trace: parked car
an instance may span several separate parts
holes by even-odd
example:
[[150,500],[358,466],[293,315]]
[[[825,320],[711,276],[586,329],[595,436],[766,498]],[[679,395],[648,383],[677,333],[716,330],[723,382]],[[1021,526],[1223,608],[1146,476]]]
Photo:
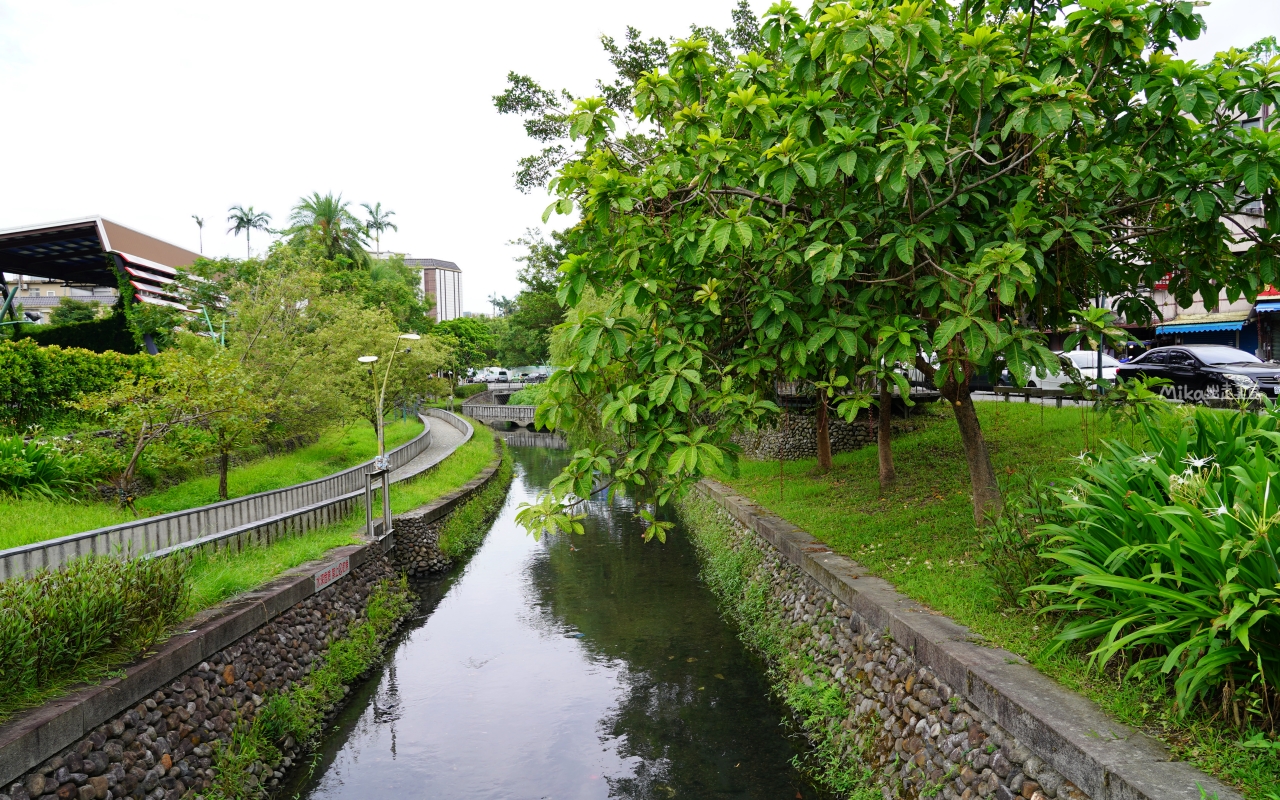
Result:
[[1184,345],[1156,348],[1121,366],[1118,372],[1119,378],[1160,377],[1171,382],[1160,390],[1167,397],[1193,402],[1222,397],[1228,394],[1264,393],[1274,398],[1280,390],[1280,364],[1263,362],[1252,354],[1232,347],[1213,345]]
[[[1092,385],[1097,379],[1097,353],[1093,351],[1078,350],[1069,352],[1060,352],[1056,353],[1063,362],[1073,364],[1079,371],[1082,377]],[[1028,376],[1027,388],[1060,389],[1072,382],[1072,376],[1064,369],[1056,375],[1043,374],[1037,369],[1033,369]],[[1115,382],[1121,362],[1104,353],[1102,357],[1102,377],[1104,381]]]

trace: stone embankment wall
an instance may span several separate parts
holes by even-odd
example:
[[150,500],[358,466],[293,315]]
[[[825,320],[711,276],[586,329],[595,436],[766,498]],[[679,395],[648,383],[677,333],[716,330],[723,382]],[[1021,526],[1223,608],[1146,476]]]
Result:
[[[87,735],[0,790],[0,800],[34,800],[38,798],[89,800],[149,799],[172,800],[201,792],[209,786],[214,741],[229,742],[236,727],[248,725],[270,696],[289,689],[307,675],[333,642],[343,637],[350,625],[360,619],[370,593],[379,580],[396,575],[388,558],[380,553],[352,571],[348,576],[300,602],[228,647],[217,650],[98,726]],[[264,791],[277,785],[284,773],[262,762],[251,768]],[[280,767],[288,768],[298,754],[296,741],[285,740]]]
[[[752,433],[734,434],[732,441],[742,447],[744,456],[754,460],[790,460],[817,457],[817,420],[809,413],[789,413],[781,417],[778,424]],[[828,423],[833,453],[849,452],[876,443],[877,423],[873,420],[869,422],[864,418],[848,423],[838,418],[831,418]],[[895,436],[916,429],[910,420],[895,419],[892,428]]]
[[965,628],[913,602],[848,558],[835,553],[802,530],[766,512],[714,481],[704,481],[691,499],[699,514],[709,514],[730,531],[731,549],[753,548],[758,555],[753,575],[742,576],[764,594],[764,612],[783,632],[782,639],[789,654],[774,664],[783,685],[834,686],[843,700],[841,714],[807,730],[812,738],[834,728],[850,732],[853,740],[837,739],[838,756],[872,769],[884,797],[1013,800],[1242,800],[1238,793],[1185,763],[1173,761],[1161,744],[1108,718],[1096,705],[1041,675],[1013,653],[979,645]]
[[393,527],[397,544],[391,552],[394,565],[412,578],[423,577],[445,571],[453,566],[453,559],[441,552],[438,543],[440,533],[451,515],[464,503],[486,486],[499,471],[502,457],[502,442],[495,436],[495,453],[493,461],[474,479],[455,492],[414,510],[394,517]]

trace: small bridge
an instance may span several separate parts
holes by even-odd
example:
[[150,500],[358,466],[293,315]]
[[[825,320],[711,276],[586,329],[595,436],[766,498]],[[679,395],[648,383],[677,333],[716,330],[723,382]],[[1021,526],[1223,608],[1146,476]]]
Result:
[[509,422],[522,427],[527,427],[531,430],[535,430],[534,422],[536,406],[528,405],[474,405],[466,404],[463,408],[464,413],[486,423]]

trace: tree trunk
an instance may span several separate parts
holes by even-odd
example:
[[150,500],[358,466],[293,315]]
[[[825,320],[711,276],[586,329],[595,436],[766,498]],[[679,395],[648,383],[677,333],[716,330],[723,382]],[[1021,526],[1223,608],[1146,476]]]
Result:
[[887,380],[882,379],[880,383],[879,420],[877,436],[880,493],[885,494],[896,481],[896,475],[891,448],[892,395]]
[[816,414],[816,420],[817,430],[816,437],[818,468],[823,472],[829,471],[832,467],[832,458],[827,405],[828,399],[825,390],[819,390]]
[[224,450],[220,452],[219,461],[219,485],[218,490],[220,499],[224,500],[228,499],[228,480],[229,458],[229,452]]
[[948,377],[940,391],[952,407],[961,436],[971,480],[974,520],[978,526],[986,524],[990,517],[999,514],[1002,509],[1003,501],[990,456],[971,396],[967,379],[963,384],[957,383],[953,377]]

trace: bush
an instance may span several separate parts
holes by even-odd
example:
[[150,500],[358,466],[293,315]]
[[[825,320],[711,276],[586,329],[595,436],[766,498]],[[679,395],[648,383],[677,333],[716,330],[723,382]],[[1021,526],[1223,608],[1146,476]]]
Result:
[[1149,443],[1145,451],[1114,441],[1100,457],[1082,456],[1084,475],[1062,496],[1064,520],[1043,526],[1052,539],[1043,554],[1055,562],[1044,584],[1032,588],[1058,601],[1047,609],[1072,615],[1057,639],[1058,647],[1073,641],[1097,641],[1090,660],[1099,667],[1118,657],[1131,664],[1129,675],[1159,671],[1174,678],[1178,710],[1184,714],[1197,702],[1218,697],[1229,718],[1242,725],[1253,714],[1273,723],[1280,715],[1275,695],[1280,688],[1280,575],[1274,538],[1280,527],[1280,409],[1268,403],[1260,415],[1197,409],[1192,413],[1144,412],[1140,419]]
[[525,387],[514,394],[508,400],[508,405],[530,405],[537,406],[545,399],[549,386],[545,383]]
[[88,659],[113,651],[126,657],[143,650],[161,638],[169,625],[180,620],[187,603],[188,586],[184,559],[123,559],[104,557],[76,559],[57,571],[41,570],[28,577],[11,579],[0,583],[0,676],[0,707],[9,706],[24,695],[82,677],[78,672]]
[[67,348],[79,348],[98,353],[113,352],[123,354],[135,354],[141,352],[124,314],[116,312],[105,317],[89,321],[47,326],[24,326],[18,340],[29,339],[42,346],[56,345]]
[[35,495],[51,498],[70,496],[83,483],[75,478],[75,458],[66,456],[53,446],[33,441],[26,443],[21,435],[7,438],[0,437],[0,493],[15,495]]
[[454,390],[454,395],[456,398],[465,399],[487,390],[487,385],[484,383],[474,383],[470,384],[462,384],[457,386]]
[[[43,347],[30,337],[14,341],[0,342],[0,374],[6,379],[0,382],[0,425],[19,430],[52,417],[86,395],[108,390],[129,374],[151,374],[155,368],[155,361],[147,355],[127,355],[116,352],[96,353],[86,349],[51,346]],[[77,325],[53,330],[68,330]]]

